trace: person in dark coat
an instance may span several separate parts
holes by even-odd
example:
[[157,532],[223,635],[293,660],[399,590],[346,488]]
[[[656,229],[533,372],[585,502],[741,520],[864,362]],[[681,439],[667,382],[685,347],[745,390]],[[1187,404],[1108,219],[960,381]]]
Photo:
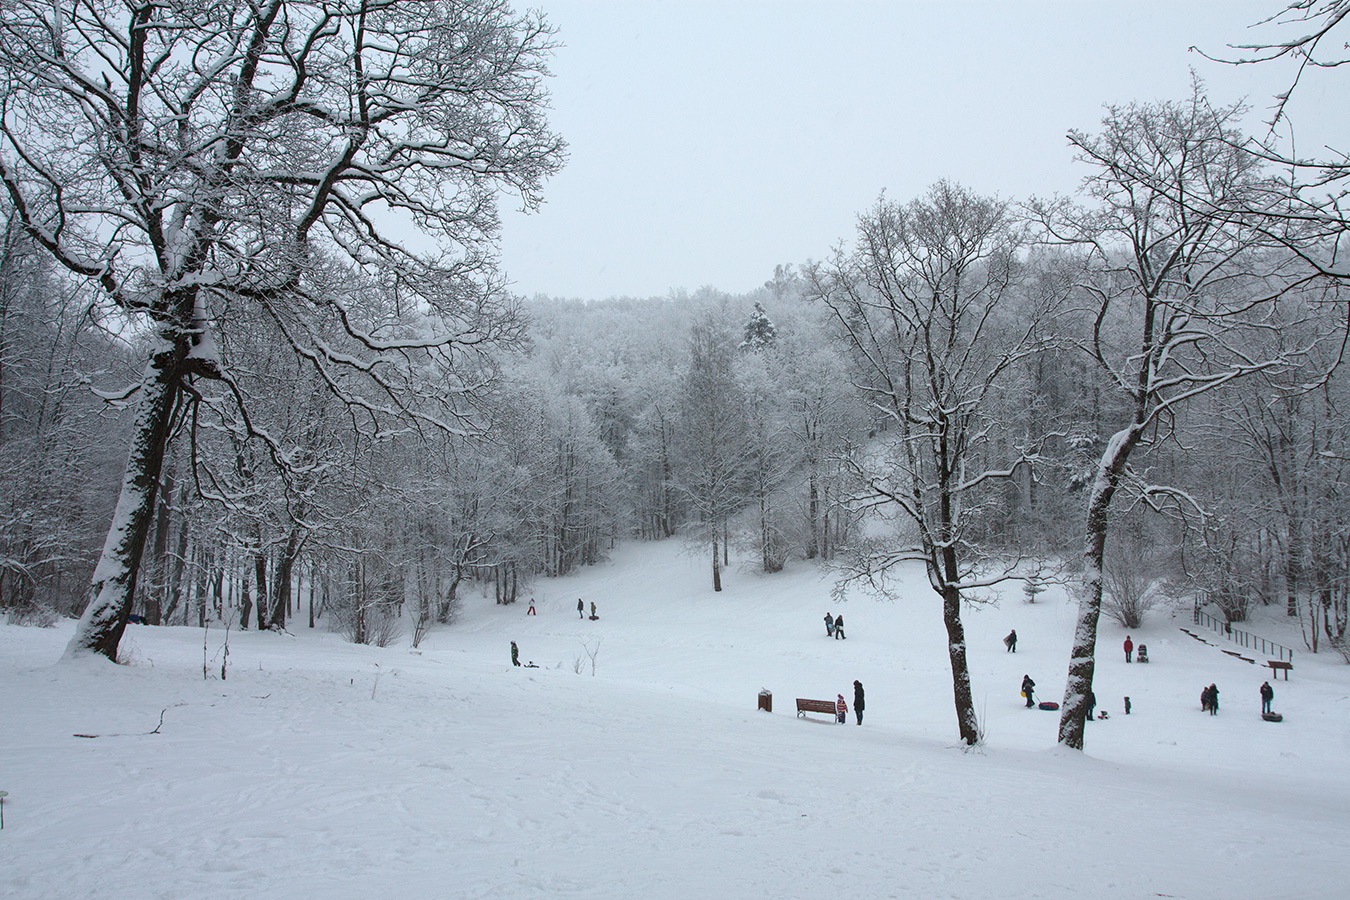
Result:
[[585,617],[583,600],[580,598],[578,599],[577,608],[580,619],[584,620]]
[[1212,683],[1209,687],[1209,710],[1211,715],[1216,715],[1219,707],[1219,690],[1216,685]]
[[1007,652],[1015,652],[1017,640],[1015,629],[1012,629],[1008,635],[1003,640],[1007,649]]
[[1132,653],[1134,645],[1128,633],[1123,643],[1123,647],[1126,661],[1128,663],[1132,662]]
[[1086,720],[1091,720],[1093,719],[1096,702],[1095,693],[1090,690],[1089,691],[1086,698]]
[[1203,687],[1200,697],[1202,711],[1208,711],[1210,706],[1209,687]]
[[1262,702],[1262,714],[1264,715],[1272,713],[1271,705],[1273,698],[1273,689],[1268,682],[1264,682],[1260,688],[1260,695]]
[[1026,707],[1029,708],[1035,704],[1033,699],[1035,683],[1029,676],[1024,674],[1021,688],[1026,700]]
[[862,722],[865,702],[863,686],[859,680],[853,681],[854,691],[854,708],[857,724],[860,726]]
[[596,607],[596,603],[592,600],[590,604],[591,620],[597,620],[598,618]]
[[834,635],[835,639],[846,639],[843,629],[843,618],[841,613],[834,621]]
[[515,641],[510,641],[510,653],[513,666],[520,666],[518,657],[519,655],[517,645]]
[[832,637],[834,633],[835,621],[831,614],[827,612],[824,617],[824,620],[827,632],[827,637]]

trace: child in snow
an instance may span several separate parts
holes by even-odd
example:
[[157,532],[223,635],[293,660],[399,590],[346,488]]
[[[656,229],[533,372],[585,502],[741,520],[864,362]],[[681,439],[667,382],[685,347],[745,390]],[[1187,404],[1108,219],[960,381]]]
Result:
[[834,635],[835,639],[846,639],[843,629],[843,622],[842,613],[840,616],[836,617],[834,623]]
[[845,700],[841,694],[837,694],[836,708],[837,716],[837,723],[845,723],[848,708]]
[[596,603],[593,601],[591,601],[590,606],[590,610],[591,614],[590,616],[591,620],[597,620],[598,616],[596,612]]
[[537,615],[535,604],[533,598],[531,598],[527,612],[527,615]]
[[832,637],[834,633],[835,623],[834,619],[831,614],[827,612],[824,617],[824,620],[827,632],[827,637]]
[[1033,698],[1035,683],[1029,676],[1024,674],[1024,676],[1021,687],[1022,692],[1026,700],[1026,707],[1030,709],[1034,704]]
[[1132,662],[1131,658],[1134,645],[1128,633],[1123,643],[1123,647],[1126,661],[1128,663]]
[[1007,652],[1015,652],[1017,638],[1015,629],[1012,629],[1008,635],[1003,640],[1007,649]]
[[513,666],[520,666],[518,655],[518,648],[515,641],[510,641],[510,653]]

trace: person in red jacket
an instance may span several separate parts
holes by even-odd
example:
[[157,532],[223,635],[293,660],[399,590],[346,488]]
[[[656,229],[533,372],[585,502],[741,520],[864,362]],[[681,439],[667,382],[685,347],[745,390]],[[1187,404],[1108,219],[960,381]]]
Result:
[[837,694],[836,708],[837,716],[837,723],[845,723],[848,710],[847,704],[842,694]]
[[1126,662],[1131,664],[1132,660],[1132,653],[1134,646],[1130,636],[1127,634],[1123,644]]

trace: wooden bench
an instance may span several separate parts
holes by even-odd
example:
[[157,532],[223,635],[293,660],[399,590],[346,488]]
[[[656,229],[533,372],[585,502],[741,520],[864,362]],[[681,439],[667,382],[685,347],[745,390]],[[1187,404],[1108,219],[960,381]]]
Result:
[[1272,678],[1282,669],[1286,682],[1288,679],[1288,673],[1292,667],[1292,663],[1288,661],[1278,660],[1268,660],[1267,664],[1272,670]]
[[807,712],[827,714],[833,717],[837,717],[837,707],[835,701],[817,700],[812,699],[796,698],[797,717],[804,717]]

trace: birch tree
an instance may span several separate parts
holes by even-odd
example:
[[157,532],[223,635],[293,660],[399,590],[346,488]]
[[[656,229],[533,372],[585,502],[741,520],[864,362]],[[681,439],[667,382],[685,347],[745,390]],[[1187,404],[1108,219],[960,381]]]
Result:
[[829,309],[856,363],[855,386],[891,428],[868,451],[849,457],[849,464],[861,487],[858,503],[896,516],[906,527],[902,533],[856,547],[847,578],[863,580],[883,590],[895,567],[921,561],[933,590],[940,597],[948,641],[955,708],[960,738],[971,746],[979,741],[961,611],[971,592],[1007,574],[1007,570],[993,565],[971,538],[970,529],[991,486],[1012,474],[1019,460],[1008,460],[1003,470],[970,471],[991,426],[987,402],[995,386],[1019,360],[1033,352],[1040,311],[1017,317],[1010,314],[1018,283],[1018,236],[1007,203],[975,195],[957,185],[940,181],[921,199],[903,205],[882,200],[859,220],[857,249],[809,272],[810,294]]
[[1041,204],[1036,207],[1050,235],[1087,249],[1092,258],[1091,276],[1079,285],[1091,326],[1080,345],[1112,385],[1121,418],[1105,443],[1088,486],[1080,602],[1059,729],[1059,743],[1082,750],[1087,697],[1092,687],[1110,509],[1118,489],[1129,487],[1135,499],[1161,506],[1184,496],[1163,486],[1145,484],[1129,466],[1136,449],[1167,437],[1177,412],[1195,396],[1224,387],[1245,376],[1274,369],[1293,357],[1289,351],[1266,357],[1247,351],[1262,344],[1253,337],[1273,324],[1270,317],[1281,296],[1311,279],[1309,269],[1274,248],[1259,226],[1240,214],[1256,196],[1270,189],[1236,127],[1242,107],[1212,107],[1197,84],[1188,101],[1110,107],[1098,135],[1070,131],[1069,139],[1091,171],[1083,189],[1092,206]]
[[[536,13],[516,15],[501,0],[223,0],[74,0],[70,4],[11,0],[0,23],[0,180],[24,228],[69,274],[96,284],[121,317],[153,337],[143,375],[124,392],[139,404],[119,500],[68,656],[94,651],[113,659],[129,612],[169,434],[197,408],[234,409],[238,426],[284,466],[294,453],[249,424],[248,403],[216,349],[238,316],[247,315],[273,329],[349,407],[351,424],[374,433],[403,426],[461,428],[449,407],[433,413],[407,396],[419,386],[447,398],[471,394],[483,374],[465,360],[516,337],[520,323],[495,271],[496,197],[504,189],[534,207],[543,179],[561,164],[562,145],[543,121],[545,64],[551,31]],[[335,273],[360,274],[361,291],[342,291]],[[388,299],[380,317],[362,315],[372,294]]]

